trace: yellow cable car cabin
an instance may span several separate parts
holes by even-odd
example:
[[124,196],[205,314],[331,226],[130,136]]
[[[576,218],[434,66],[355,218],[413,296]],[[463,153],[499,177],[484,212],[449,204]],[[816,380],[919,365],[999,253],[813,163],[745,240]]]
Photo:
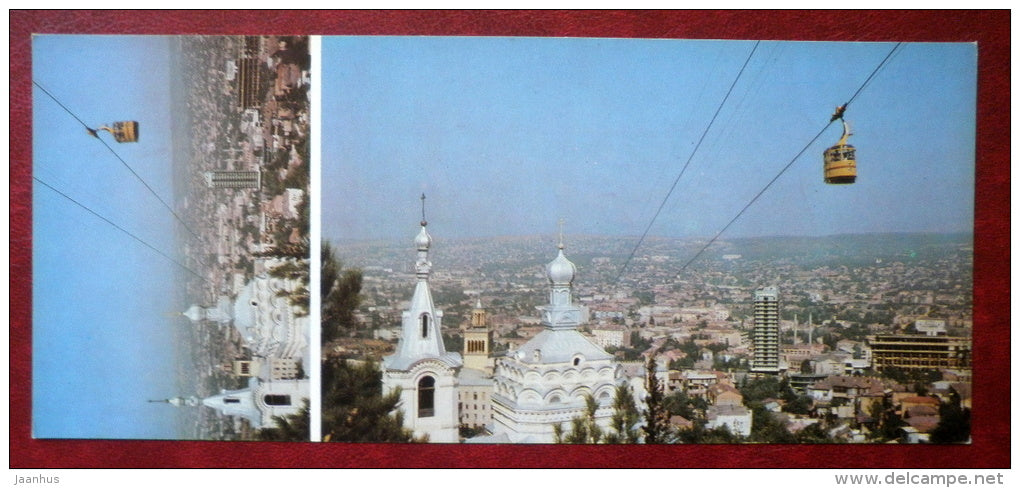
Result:
[[856,165],[855,148],[851,145],[847,144],[847,139],[851,134],[848,124],[843,120],[844,131],[841,139],[833,146],[827,149],[824,153],[824,181],[828,184],[851,184],[855,182],[856,176]]
[[139,133],[139,123],[136,121],[120,121],[112,123],[112,127],[102,126],[95,130],[88,129],[90,134],[98,138],[98,131],[102,130],[111,133],[118,143],[133,142],[137,142]]

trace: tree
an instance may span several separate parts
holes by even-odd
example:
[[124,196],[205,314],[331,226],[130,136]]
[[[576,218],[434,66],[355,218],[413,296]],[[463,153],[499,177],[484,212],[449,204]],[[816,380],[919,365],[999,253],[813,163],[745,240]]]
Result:
[[894,407],[890,398],[886,395],[881,402],[873,402],[870,407],[868,413],[875,423],[871,436],[877,440],[891,440],[897,438],[899,434],[898,431],[900,427],[906,424],[899,415],[895,413]]
[[739,389],[744,399],[744,403],[750,406],[754,403],[759,403],[766,399],[772,398],[776,399],[780,397],[781,385],[780,380],[774,376],[769,376],[749,381],[746,385]]
[[384,396],[382,392],[382,372],[375,363],[369,361],[356,366],[343,359],[331,358],[323,362],[321,377],[323,387],[322,410],[322,429],[324,441],[341,442],[415,442],[425,440],[415,438],[410,430],[403,427],[403,413],[397,409],[400,399],[400,393],[397,389]]
[[598,405],[594,397],[589,394],[585,396],[586,408],[584,413],[576,416],[571,421],[571,430],[565,433],[561,424],[556,424],[553,426],[554,434],[554,439],[557,444],[563,443],[570,444],[597,444],[603,441],[604,435],[601,429],[596,422],[596,416]]
[[322,265],[320,288],[322,300],[322,306],[321,329],[323,342],[328,342],[338,337],[343,333],[352,331],[357,327],[355,312],[361,302],[362,272],[357,269],[344,270],[342,264],[328,242],[323,242],[321,250]]
[[645,431],[645,443],[650,444],[664,443],[669,430],[669,412],[665,410],[663,388],[656,374],[657,368],[654,355],[649,355],[646,364],[645,386],[647,391],[644,433]]
[[726,425],[719,426],[711,429],[706,429],[704,421],[696,421],[693,428],[680,430],[676,434],[676,442],[684,444],[721,444],[736,443],[740,441],[739,437],[732,433]]
[[832,438],[831,439],[820,421],[807,426],[802,429],[795,434],[796,441],[799,443],[830,443],[834,442]]
[[261,429],[256,435],[257,440],[266,441],[287,441],[306,442],[311,440],[310,435],[310,407],[308,399],[304,399],[302,408],[298,413],[285,416],[273,416],[272,419],[275,426]]
[[932,432],[930,439],[932,443],[965,443],[970,441],[970,409],[961,407],[961,401],[960,396],[955,389],[950,389],[950,400],[941,404],[939,409],[940,421]]
[[636,427],[640,419],[640,414],[637,408],[632,389],[627,383],[616,385],[614,401],[614,413],[611,419],[612,432],[605,433],[605,444],[633,444],[639,442],[640,438],[639,431]]
[[669,415],[676,415],[692,421],[704,417],[704,412],[708,409],[708,404],[706,400],[700,397],[689,397],[685,392],[678,390],[663,399],[664,408]]
[[749,438],[752,442],[767,443],[783,443],[788,444],[797,442],[795,436],[789,432],[785,425],[768,410],[759,403],[752,405],[752,426]]

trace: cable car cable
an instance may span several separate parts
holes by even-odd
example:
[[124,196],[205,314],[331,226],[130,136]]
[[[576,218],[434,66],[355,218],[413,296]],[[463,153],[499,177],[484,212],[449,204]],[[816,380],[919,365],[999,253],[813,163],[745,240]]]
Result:
[[[778,174],[763,187],[736,215],[690,259],[681,267],[677,274],[681,273],[727,230],[762,194],[790,168],[793,164],[827,129],[837,118],[833,118],[781,169]],[[871,81],[876,74],[886,63],[897,49],[901,46],[902,42],[898,42],[880,63],[871,73],[853,95],[841,108],[844,109],[855,99]]]
[[46,94],[55,102],[69,114],[79,122],[82,126],[88,130],[92,130],[89,126],[76,115],[62,103],[52,94],[38,83],[34,80],[32,80],[32,83]]
[[745,70],[748,64],[758,47],[761,41],[760,40],[755,42],[753,47],[716,110],[684,165],[644,231],[622,266],[620,271],[614,281],[619,281],[622,276],[659,215],[675,189],[698,150],[719,114]]
[[33,175],[33,179],[68,200],[117,229],[161,256],[192,274],[206,281],[212,283],[208,279],[185,265],[176,260],[164,252],[148,243],[144,240],[110,220],[61,191],[37,177]]
[[[159,196],[153,188],[129,165],[107,142],[102,139],[97,137],[97,138],[135,177],[175,218],[193,237],[199,238],[198,234],[194,232],[163,198]],[[86,123],[67,107],[62,103],[56,97],[34,80],[31,82],[39,88],[70,115],[88,130],[92,130]]]
[[135,176],[137,180],[141,182],[149,191],[158,200],[193,237],[199,238],[198,234],[193,231],[183,220],[150,186],[121,158],[106,141],[99,139],[102,144],[107,147],[110,152]]
[[730,221],[691,258],[683,265],[677,274],[682,272],[695,260],[731,226],[769,187],[783,175],[803,153],[822,135],[832,122],[830,121],[812,138],[810,142],[789,161],[778,174],[755,195]]
[[851,102],[857,98],[857,97],[872,80],[874,76],[878,73],[902,44],[902,42],[898,42],[867,78],[863,84],[858,89],[843,106],[848,106]]

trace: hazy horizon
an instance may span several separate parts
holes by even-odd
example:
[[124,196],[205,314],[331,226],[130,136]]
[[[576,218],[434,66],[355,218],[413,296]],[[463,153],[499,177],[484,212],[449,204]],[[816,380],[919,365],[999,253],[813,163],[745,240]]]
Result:
[[[323,238],[394,239],[413,234],[421,217],[420,194],[427,194],[426,215],[437,235],[449,237],[556,234],[562,217],[565,234],[641,236],[686,161],[691,162],[648,235],[672,238],[713,237],[825,126],[834,107],[849,100],[893,48],[895,43],[765,41],[749,56],[756,42],[612,39],[395,37],[326,37],[323,43]],[[905,43],[855,98],[845,114],[853,133],[848,142],[857,148],[858,180],[853,185],[826,185],[822,180],[822,151],[840,139],[841,127],[833,123],[722,237],[903,232],[973,232],[976,47],[971,43]],[[747,66],[694,157],[690,156],[745,61]]]

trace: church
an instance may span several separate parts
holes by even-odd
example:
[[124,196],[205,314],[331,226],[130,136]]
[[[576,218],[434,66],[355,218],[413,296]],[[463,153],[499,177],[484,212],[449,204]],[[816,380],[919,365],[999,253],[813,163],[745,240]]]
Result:
[[415,288],[409,307],[402,313],[402,334],[394,354],[384,358],[382,365],[384,394],[400,387],[402,410],[405,426],[431,442],[458,442],[460,425],[485,428],[491,435],[472,438],[469,442],[490,443],[555,443],[554,427],[558,425],[568,429],[572,419],[586,413],[586,397],[591,396],[598,402],[596,421],[603,429],[608,427],[613,411],[612,403],[616,386],[628,381],[614,357],[577,331],[582,322],[581,308],[573,303],[572,292],[577,267],[565,256],[561,235],[557,256],[545,267],[549,290],[549,303],[539,308],[544,330],[519,348],[495,359],[491,352],[492,335],[485,322],[485,312],[478,300],[464,335],[464,354],[446,351],[441,334],[442,311],[436,308],[429,289],[430,262],[428,256],[432,240],[423,217],[420,230],[414,241],[417,250]]
[[310,397],[310,382],[303,372],[304,365],[309,364],[309,317],[291,303],[289,296],[305,285],[299,279],[276,276],[273,270],[291,265],[287,259],[275,258],[260,258],[254,262],[255,276],[241,287],[233,299],[221,295],[214,306],[204,307],[193,305],[183,314],[194,323],[208,321],[223,326],[231,325],[237,331],[251,355],[251,359],[237,359],[225,367],[235,376],[248,379],[247,387],[236,390],[225,390],[203,399],[179,397],[160,401],[176,406],[198,407],[203,406],[217,410],[220,415],[246,419],[253,428],[273,427],[272,417],[298,414],[303,407],[303,401]]

